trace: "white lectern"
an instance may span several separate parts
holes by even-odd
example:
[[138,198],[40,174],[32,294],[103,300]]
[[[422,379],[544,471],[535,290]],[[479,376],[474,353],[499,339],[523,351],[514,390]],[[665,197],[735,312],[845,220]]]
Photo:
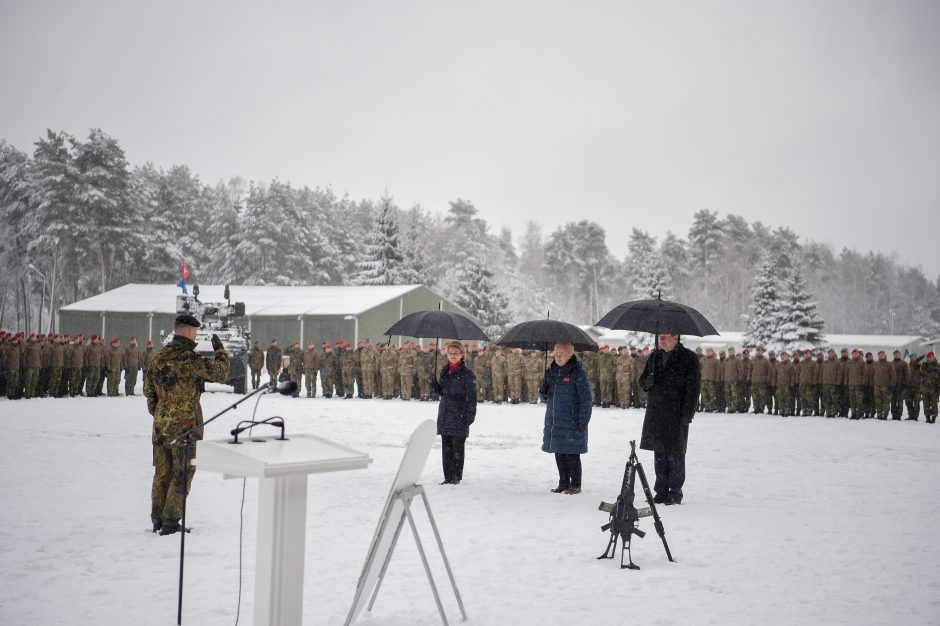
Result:
[[255,626],[298,626],[302,624],[307,483],[307,474],[367,468],[371,461],[368,455],[322,438],[311,435],[294,434],[289,439],[281,440],[274,436],[250,438],[239,444],[232,444],[225,440],[198,441],[195,463],[199,469],[222,473],[226,478],[255,477],[259,479],[259,494],[254,621]]

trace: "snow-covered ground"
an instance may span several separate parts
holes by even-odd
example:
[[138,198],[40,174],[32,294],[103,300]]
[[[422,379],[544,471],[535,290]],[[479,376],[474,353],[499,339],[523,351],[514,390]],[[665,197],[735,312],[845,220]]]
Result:
[[[468,441],[464,483],[442,487],[438,444],[433,450],[423,478],[472,624],[745,624],[940,624],[939,525],[940,428],[920,422],[700,414],[692,426],[684,504],[661,509],[675,564],[669,563],[648,517],[639,526],[650,534],[634,541],[634,559],[643,570],[622,572],[612,560],[594,560],[608,543],[598,502],[617,496],[629,441],[640,437],[642,412],[596,408],[590,429],[590,452],[583,457],[585,491],[579,496],[552,495],[557,476],[553,457],[540,451],[542,407],[482,405]],[[0,457],[0,624],[13,626],[65,624],[174,624],[176,615],[179,537],[150,534],[150,419],[141,397],[0,401],[0,422],[7,442]],[[412,401],[294,399],[265,395],[258,416],[283,415],[290,432],[313,433],[370,453],[375,462],[366,470],[312,476],[309,483],[304,624],[341,624],[346,616],[384,499],[410,433],[422,420],[435,417],[437,405]],[[198,471],[189,504],[184,625],[234,624],[237,599],[239,522],[242,481]],[[440,623],[412,537],[406,528],[374,609],[358,623],[407,626]],[[244,574],[240,624],[251,624],[257,484],[249,479],[244,512]],[[449,617],[458,623],[459,614],[428,525],[417,515]],[[249,405],[210,425],[208,438],[221,438],[252,410]],[[207,416],[234,400],[230,393],[207,393],[202,400]],[[652,455],[644,451],[639,457],[652,481]]]

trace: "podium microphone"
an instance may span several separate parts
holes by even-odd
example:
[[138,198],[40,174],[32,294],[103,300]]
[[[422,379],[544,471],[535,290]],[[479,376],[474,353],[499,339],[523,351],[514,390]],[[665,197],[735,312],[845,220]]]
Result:
[[296,392],[298,386],[296,382],[288,380],[287,381],[283,381],[274,386],[270,386],[266,392],[267,393],[278,393],[282,395],[291,395]]

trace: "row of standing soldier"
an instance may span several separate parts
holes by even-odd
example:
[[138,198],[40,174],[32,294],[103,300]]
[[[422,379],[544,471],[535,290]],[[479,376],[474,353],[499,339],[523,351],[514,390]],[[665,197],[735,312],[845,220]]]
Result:
[[91,397],[103,395],[118,396],[122,377],[126,395],[133,395],[140,370],[146,374],[147,366],[155,353],[152,342],[147,340],[145,349],[138,348],[136,337],[131,337],[127,346],[122,346],[119,338],[113,338],[106,347],[104,339],[96,335],[86,338],[81,334],[72,337],[68,335],[9,333],[0,330],[0,389],[10,399],[30,398],[47,396],[56,397],[85,395]]
[[702,376],[701,410],[708,412],[771,413],[787,416],[811,415],[857,419],[870,418],[902,420],[905,403],[909,420],[918,420],[922,403],[927,423],[935,423],[940,392],[940,371],[933,352],[904,359],[899,351],[895,351],[891,362],[884,351],[878,352],[877,359],[869,352],[842,350],[840,356],[832,349],[826,354],[809,350],[777,353],[769,351],[766,357],[762,348],[756,348],[754,358],[746,348],[738,355],[733,347],[720,354],[711,349],[699,354]]

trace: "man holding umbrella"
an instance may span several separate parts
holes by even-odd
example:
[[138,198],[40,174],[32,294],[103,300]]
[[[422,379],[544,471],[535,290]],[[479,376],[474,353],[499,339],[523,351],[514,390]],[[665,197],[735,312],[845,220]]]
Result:
[[669,505],[681,503],[683,496],[682,488],[685,478],[685,458],[690,424],[696,412],[701,381],[699,363],[695,354],[680,343],[680,336],[675,334],[659,334],[659,348],[650,355],[639,382],[648,395],[640,447],[654,452],[654,462],[656,478],[654,488],[656,495],[653,502]]

